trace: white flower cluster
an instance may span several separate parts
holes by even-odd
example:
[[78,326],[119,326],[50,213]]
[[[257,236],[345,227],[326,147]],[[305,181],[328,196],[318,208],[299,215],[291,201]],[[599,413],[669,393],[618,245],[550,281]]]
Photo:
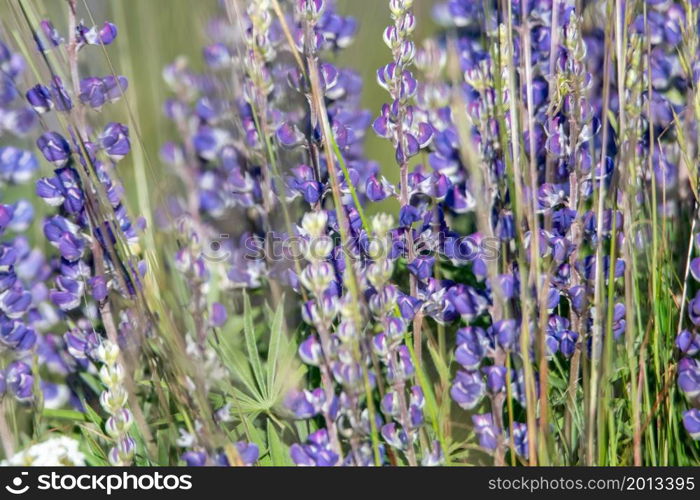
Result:
[[85,457],[79,449],[79,443],[75,439],[64,436],[59,436],[34,445],[17,453],[7,460],[3,460],[0,465],[5,466],[85,466]]
[[95,351],[95,357],[104,364],[99,371],[100,379],[106,388],[100,397],[100,402],[104,410],[110,415],[105,424],[106,433],[114,440],[114,445],[108,454],[109,463],[114,466],[126,466],[131,465],[135,450],[136,442],[128,433],[133,423],[133,415],[127,407],[128,394],[124,386],[125,372],[119,361],[119,346],[108,340],[104,340]]

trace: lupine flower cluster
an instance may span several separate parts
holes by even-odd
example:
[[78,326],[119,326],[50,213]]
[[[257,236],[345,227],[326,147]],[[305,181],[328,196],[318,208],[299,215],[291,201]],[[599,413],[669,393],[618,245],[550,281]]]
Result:
[[[150,98],[138,84],[137,63],[112,45],[140,43],[130,27],[95,21],[89,6],[66,0],[64,19],[40,20],[33,8],[9,7],[20,25],[12,39],[0,30],[0,340],[0,438],[7,463],[53,463],[37,441],[55,422],[67,459],[75,464],[224,466],[249,465],[345,466],[528,465],[697,465],[700,448],[700,246],[699,210],[700,26],[697,0],[593,1],[381,0],[374,20],[345,0],[212,0],[213,17],[202,27],[201,56],[162,61]],[[376,49],[379,68],[346,67],[367,46]],[[16,437],[7,435],[9,411],[29,416]],[[152,116],[143,106],[156,95],[162,114]],[[36,181],[33,194],[18,187]]]
[[[24,198],[7,204],[4,197],[17,185],[29,182],[38,170],[39,164],[33,152],[8,143],[0,148],[0,185],[3,201],[0,205],[0,283],[0,322],[3,357],[9,362],[3,366],[1,376],[1,392],[22,402],[33,400],[34,376],[31,366],[31,353],[38,343],[37,329],[50,318],[43,317],[40,307],[45,300],[46,290],[40,268],[44,263],[41,254],[33,250],[27,237],[23,235],[32,223],[34,216],[34,207]],[[1,32],[0,45],[1,90],[0,97],[0,138],[13,134],[18,140],[26,137],[36,124],[34,113],[23,101],[18,89],[22,74],[26,69],[26,62],[20,54],[13,52],[6,42],[5,35]],[[17,141],[19,145],[25,141]]]
[[[700,352],[700,337],[694,328],[682,330],[676,338],[676,347],[682,355],[678,365],[678,386],[690,403],[690,408],[683,413],[683,423],[688,433],[695,439],[700,438],[700,402],[698,398],[700,394],[700,363],[696,355]],[[691,323],[694,327],[700,319],[697,313],[698,301],[698,294],[688,303],[688,315]],[[690,272],[694,280],[700,281],[700,258],[695,258],[690,263]]]
[[[116,28],[112,23],[90,28],[81,22],[75,23],[74,11],[71,20],[73,31],[66,43],[47,19],[32,31],[36,51],[45,57],[50,80],[46,85],[40,83],[27,88],[24,101],[34,123],[41,123],[43,130],[48,130],[52,113],[56,113],[55,122],[66,129],[65,133],[49,130],[36,137],[36,149],[54,169],[52,176],[38,179],[35,194],[51,207],[41,229],[46,243],[56,249],[58,255],[44,257],[40,251],[26,248],[17,254],[15,268],[22,271],[23,279],[30,287],[25,300],[10,295],[20,292],[19,281],[6,294],[17,310],[13,317],[20,318],[22,302],[41,333],[33,353],[38,357],[40,374],[29,364],[17,362],[8,368],[10,387],[24,386],[23,399],[34,405],[59,408],[69,401],[74,408],[85,410],[84,388],[56,384],[51,380],[68,380],[82,372],[93,373],[98,359],[104,364],[100,374],[109,391],[104,393],[103,406],[110,416],[105,431],[116,439],[116,445],[108,455],[111,464],[129,464],[134,452],[134,441],[125,434],[134,418],[124,406],[127,392],[121,386],[125,369],[111,356],[99,358],[98,349],[105,350],[94,327],[102,316],[101,331],[111,330],[113,339],[117,341],[117,326],[113,323],[111,306],[106,306],[110,288],[118,290],[126,297],[136,297],[141,286],[140,282],[144,269],[131,254],[137,242],[136,228],[122,203],[123,187],[111,177],[110,170],[131,151],[127,126],[114,122],[109,123],[95,136],[86,116],[87,109],[101,109],[106,103],[116,101],[127,87],[126,78],[119,76],[91,77],[79,79],[77,52],[87,45],[109,45],[116,36]],[[66,87],[50,61],[51,53],[65,49],[67,56],[66,70],[71,83]],[[33,393],[33,378],[41,375],[42,396]],[[69,330],[62,337],[49,332],[61,329]],[[39,162],[31,156],[36,171]],[[128,316],[128,310],[121,310],[124,319]],[[12,262],[8,262],[8,271],[13,272]],[[110,351],[119,350],[114,343]]]

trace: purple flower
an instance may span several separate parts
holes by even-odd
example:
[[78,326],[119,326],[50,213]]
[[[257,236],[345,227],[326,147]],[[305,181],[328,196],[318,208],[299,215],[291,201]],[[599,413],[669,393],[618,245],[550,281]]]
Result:
[[12,146],[0,147],[0,181],[12,184],[17,184],[27,182],[40,167],[36,158],[32,153],[18,149]]
[[466,370],[473,371],[478,369],[485,355],[485,349],[486,333],[479,327],[466,327],[457,331],[457,347],[455,351],[455,358],[458,363],[463,366]]
[[576,342],[578,338],[578,334],[569,329],[570,323],[568,319],[555,315],[551,315],[548,321],[547,330],[547,344],[550,354],[555,354],[558,350],[567,358],[571,356],[575,350]]
[[232,57],[228,48],[224,43],[215,43],[208,46],[203,49],[203,54],[205,62],[213,69],[223,69],[231,64]]
[[690,271],[693,277],[696,281],[700,281],[700,257],[696,257],[691,261],[690,266]]
[[412,224],[420,220],[420,213],[417,208],[410,205],[406,205],[401,207],[399,215],[399,223],[400,227],[408,228],[412,226]]
[[290,456],[297,466],[333,466],[338,464],[339,456],[330,448],[330,441],[327,429],[321,429],[309,435],[305,444],[293,444],[290,449]]
[[10,205],[0,204],[0,235],[2,235],[10,224],[14,216],[14,207]]
[[180,457],[188,466],[192,467],[196,467],[205,466],[207,461],[207,454],[203,451],[187,451]]
[[284,123],[277,129],[276,136],[279,142],[284,148],[294,148],[302,144],[305,139],[304,135],[299,131],[295,125],[287,123]]
[[80,81],[80,90],[79,99],[85,104],[96,109],[100,109],[105,103],[114,101],[119,99],[128,86],[128,82],[126,78],[122,76],[117,76],[109,75],[104,77],[89,77],[85,78]]
[[212,304],[210,319],[211,324],[215,327],[222,327],[226,323],[228,314],[225,306],[220,303],[216,302]]
[[14,320],[7,318],[0,318],[0,342],[12,349],[19,351],[26,351],[32,348],[36,344],[37,336],[35,332],[20,322]]
[[503,366],[489,366],[481,368],[486,377],[486,386],[491,393],[497,393],[505,390],[506,386],[506,381],[507,369]]
[[79,328],[75,328],[65,333],[63,337],[67,347],[68,352],[75,358],[79,360],[85,360],[92,356],[93,352],[100,343],[100,339],[94,330],[84,330]]
[[315,366],[319,366],[323,359],[323,355],[320,342],[318,340],[315,335],[311,335],[299,345],[299,355],[304,363]]
[[123,124],[112,122],[107,125],[104,130],[101,137],[101,143],[107,154],[113,161],[118,161],[125,157],[129,152],[131,148],[128,128]]
[[198,155],[207,160],[211,160],[217,157],[217,156],[224,145],[228,140],[228,133],[221,129],[205,126],[201,126],[193,139],[195,149]]
[[324,389],[318,388],[311,391],[307,390],[290,392],[285,399],[285,407],[292,411],[296,419],[307,419],[319,414],[326,399]]
[[700,396],[700,361],[690,358],[685,357],[680,360],[678,370],[678,386],[689,399],[693,400]]
[[479,438],[479,443],[482,448],[489,451],[494,451],[498,445],[499,433],[494,423],[492,414],[488,413],[486,414],[478,414],[472,416],[472,421],[474,425],[474,432]]
[[55,216],[46,220],[44,224],[44,234],[49,242],[58,249],[62,257],[70,262],[73,262],[81,258],[85,249],[86,243],[78,234],[78,228],[66,219],[59,216]]
[[411,273],[419,280],[423,281],[432,276],[433,266],[435,261],[435,257],[419,257],[414,260],[408,264],[408,268]]
[[529,457],[528,430],[527,425],[523,423],[515,422],[513,425],[513,433],[512,438],[514,446],[516,453],[526,459]]
[[479,404],[485,393],[486,387],[481,375],[478,371],[469,372],[460,370],[457,373],[450,391],[453,400],[461,407],[468,410],[475,408]]
[[7,389],[18,401],[23,402],[30,401],[33,397],[33,390],[34,378],[30,366],[21,361],[14,361],[7,367],[5,374],[5,381]]
[[389,186],[387,181],[382,177],[380,181],[377,177],[373,175],[368,178],[366,182],[365,189],[366,194],[370,201],[376,202],[381,201],[387,197],[388,195],[387,187]]
[[110,22],[105,22],[102,27],[98,30],[98,34],[100,42],[104,45],[108,45],[113,42],[117,35],[117,26]]
[[42,393],[45,407],[48,408],[54,409],[63,407],[69,399],[71,395],[67,386],[62,384],[58,384],[42,381],[41,381],[40,386]]
[[381,435],[388,444],[394,448],[401,450],[407,449],[409,445],[409,438],[407,434],[404,430],[397,426],[397,424],[392,422],[381,427]]
[[[50,20],[42,20],[40,23],[40,27],[47,41],[49,41],[52,46],[56,47],[63,43],[63,39],[60,35],[58,31]],[[40,50],[46,50],[41,47],[40,46]]]
[[41,114],[46,112],[53,108],[54,104],[49,89],[43,85],[38,84],[25,93],[27,100],[32,107],[36,112]]
[[696,294],[694,298],[689,301],[688,308],[688,313],[691,320],[695,325],[700,325],[700,289]]
[[618,340],[621,338],[625,331],[626,327],[626,322],[625,318],[626,312],[624,304],[620,303],[614,304],[613,313],[613,321],[612,326],[614,338]]
[[492,335],[504,349],[510,349],[514,348],[517,339],[518,331],[518,326],[515,320],[511,319],[506,320],[501,320],[495,323],[491,326]]
[[421,460],[421,465],[425,467],[443,465],[445,457],[440,444],[438,441],[433,441],[432,446],[430,452],[425,454]]
[[80,45],[109,45],[113,42],[117,35],[117,26],[110,22],[104,22],[101,27],[94,26],[90,28],[81,23],[76,27],[76,39]]
[[32,223],[34,216],[34,207],[26,200],[20,200],[12,206],[12,217],[7,227],[17,233],[26,231]]
[[694,440],[700,440],[700,409],[694,408],[683,413],[683,424],[686,430]]
[[47,160],[48,161],[57,165],[60,166],[64,165],[70,157],[71,151],[69,144],[59,133],[49,131],[45,133],[37,139],[37,146]]
[[32,297],[31,293],[25,290],[15,281],[15,284],[0,294],[0,309],[8,318],[15,319],[21,318],[28,310],[32,301]]
[[259,454],[259,450],[257,445],[253,443],[249,443],[244,441],[240,441],[236,443],[236,447],[239,454],[240,458],[244,465],[249,466],[254,465],[258,458]]
[[59,276],[56,280],[57,289],[54,289],[49,292],[49,297],[52,302],[63,311],[69,311],[79,307],[83,298],[84,289],[85,287],[82,281],[73,279],[63,276]]
[[108,291],[107,282],[105,276],[94,276],[89,279],[88,283],[90,287],[92,296],[97,302],[101,302],[105,300],[108,295]]
[[700,334],[692,332],[688,330],[682,330],[676,338],[676,345],[680,352],[686,356],[693,356],[699,352],[700,352]]
[[80,101],[94,108],[99,108],[103,106],[107,100],[106,95],[106,89],[104,83],[101,78],[95,77],[90,77],[80,80],[80,92],[79,97]]
[[55,105],[57,111],[65,112],[71,110],[73,106],[72,101],[60,78],[57,76],[53,76],[50,90],[52,99]]
[[315,204],[320,200],[323,189],[323,185],[315,179],[315,176],[312,167],[305,165],[300,165],[291,169],[293,174],[293,175],[289,177],[288,182],[289,188],[296,193],[300,193],[304,198],[305,201],[310,204]]

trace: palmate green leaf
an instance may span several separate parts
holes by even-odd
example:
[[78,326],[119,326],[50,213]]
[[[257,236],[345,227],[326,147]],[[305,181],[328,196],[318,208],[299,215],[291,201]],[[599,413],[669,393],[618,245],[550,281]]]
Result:
[[226,335],[221,335],[218,343],[212,343],[212,347],[218,352],[220,358],[231,374],[237,381],[241,382],[250,394],[258,395],[259,399],[264,399],[255,382],[254,376],[249,364],[245,353],[241,352],[235,342],[235,336],[239,334],[240,330],[231,331],[229,330]]
[[271,388],[275,385],[275,381],[277,372],[278,359],[280,356],[280,350],[283,334],[282,329],[284,296],[282,296],[279,307],[278,307],[273,316],[270,331],[270,341],[267,359],[266,370],[267,368],[267,387]]
[[275,429],[271,420],[267,420],[267,441],[271,460],[273,465],[278,466],[289,466],[294,465],[289,454],[289,448],[284,443]]
[[249,360],[246,355],[237,351],[235,351],[230,354],[230,361],[228,365],[233,368],[232,372],[235,378],[241,382],[249,394],[256,396],[258,400],[265,400],[266,397],[260,390],[256,383],[254,375],[248,362]]
[[244,356],[238,356],[239,361],[233,363],[228,363],[229,369],[234,370],[236,366],[242,366],[244,370],[248,370],[247,375],[240,377],[240,373],[236,373],[236,379],[240,382],[244,382],[242,387],[229,381],[222,381],[222,389],[226,394],[216,406],[222,406],[226,400],[233,402],[233,413],[240,418],[254,418],[260,413],[266,412],[271,408],[271,404],[259,392],[254,382],[252,374],[249,369],[245,366],[246,360]]
[[240,390],[233,388],[233,394],[236,399],[236,402],[240,410],[242,410],[248,413],[260,413],[268,411],[271,407],[270,403],[268,401],[255,398]]
[[[244,295],[244,308],[240,331],[223,331],[218,343],[212,342],[212,346],[218,351],[221,359],[232,376],[233,381],[221,381],[221,387],[234,406],[234,412],[238,411],[241,417],[266,413],[271,417],[273,409],[279,405],[283,397],[289,390],[303,375],[305,367],[296,362],[296,344],[285,335],[283,299],[274,311],[265,305],[264,316],[272,319],[270,323],[258,322],[257,329],[255,324],[258,311],[251,305],[249,297]],[[268,339],[267,350],[261,343]],[[237,342],[242,336],[243,342]]]
[[254,327],[253,324],[253,313],[248,294],[244,291],[244,332],[246,348],[248,359],[261,395],[266,398],[268,394],[268,390],[262,364],[257,347]]

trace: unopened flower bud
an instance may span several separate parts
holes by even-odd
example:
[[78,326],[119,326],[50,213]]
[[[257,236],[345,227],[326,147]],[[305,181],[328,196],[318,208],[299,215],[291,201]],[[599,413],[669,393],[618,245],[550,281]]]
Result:
[[318,238],[325,234],[328,221],[328,216],[326,212],[320,211],[318,212],[314,212],[306,213],[303,218],[301,224],[303,229],[308,233],[311,238]]
[[105,424],[105,429],[108,435],[115,439],[126,434],[128,432],[134,421],[132,413],[124,407],[112,416],[108,418]]
[[119,353],[119,347],[115,344],[108,340],[104,340],[95,350],[95,355],[98,360],[107,365],[112,365],[116,364],[118,359]]
[[124,379],[124,370],[121,365],[117,363],[113,365],[104,365],[100,368],[99,373],[100,379],[104,385],[110,388],[117,387],[121,385]]
[[101,393],[100,402],[105,411],[111,415],[115,414],[125,406],[127,402],[127,392],[121,387],[115,387]]

